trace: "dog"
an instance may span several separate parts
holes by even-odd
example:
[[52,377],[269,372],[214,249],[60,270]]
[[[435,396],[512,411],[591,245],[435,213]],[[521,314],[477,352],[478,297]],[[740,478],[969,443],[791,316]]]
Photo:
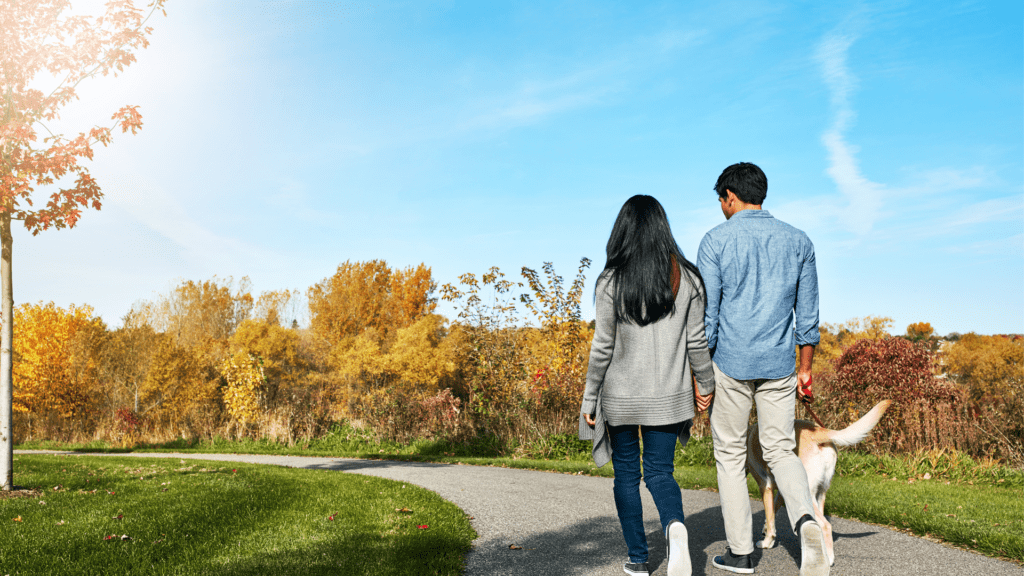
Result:
[[[827,429],[805,420],[795,420],[796,452],[805,468],[814,506],[815,518],[822,529],[826,544],[826,551],[830,565],[834,565],[835,558],[831,525],[826,519],[824,513],[825,497],[833,476],[837,459],[836,446],[848,446],[856,444],[865,439],[890,405],[891,400],[884,400],[876,405],[865,415],[847,428],[840,430]],[[781,495],[777,491],[775,480],[764,459],[755,425],[748,431],[746,469],[754,478],[760,490],[765,508],[765,522],[762,539],[755,544],[759,548],[773,548],[776,542],[775,512],[784,505]]]

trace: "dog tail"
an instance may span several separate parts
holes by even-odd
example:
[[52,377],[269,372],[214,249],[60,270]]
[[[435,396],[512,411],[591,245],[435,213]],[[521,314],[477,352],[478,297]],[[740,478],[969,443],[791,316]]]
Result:
[[883,400],[877,404],[866,414],[858,420],[846,428],[841,430],[829,430],[828,435],[832,442],[838,446],[848,446],[856,444],[864,440],[873,428],[878,422],[891,403],[891,400]]

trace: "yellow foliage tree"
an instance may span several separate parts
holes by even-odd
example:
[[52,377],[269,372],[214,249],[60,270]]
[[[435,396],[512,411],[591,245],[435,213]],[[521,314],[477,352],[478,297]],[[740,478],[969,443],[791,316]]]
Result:
[[142,387],[142,406],[139,412],[170,421],[181,421],[189,415],[203,408],[210,409],[217,398],[219,379],[216,373],[201,355],[200,351],[177,345],[172,338],[163,338],[153,358]]
[[442,388],[450,388],[459,366],[456,348],[461,340],[447,336],[446,319],[440,315],[428,314],[415,321],[412,325],[397,330],[390,348],[384,351],[374,330],[370,329],[350,341],[346,347],[336,347],[332,361],[345,385],[341,395],[349,407],[397,392],[408,398],[420,399],[437,394]]
[[397,330],[410,325],[423,315],[432,313],[436,306],[436,300],[432,295],[437,285],[431,278],[430,268],[422,264],[404,269],[392,269],[382,259],[366,262],[344,262],[334,275],[311,287],[308,292],[311,327],[313,331],[335,346],[358,336],[368,329],[372,329],[385,347],[389,346]]
[[233,282],[230,277],[223,281],[215,277],[210,280],[200,282],[184,281],[167,295],[159,297],[154,302],[144,302],[134,307],[133,313],[139,317],[138,322],[149,324],[157,331],[171,335],[177,345],[203,351],[215,363],[221,359],[223,346],[239,324],[250,316],[254,303],[249,291],[250,283],[247,277],[241,280],[237,289],[233,289]]
[[1024,339],[1013,339],[1002,336],[986,336],[969,333],[964,335],[947,349],[946,358],[946,371],[956,382],[967,387],[975,399],[988,395],[1004,397],[1019,397],[1024,401]]
[[106,327],[100,318],[93,316],[93,310],[89,305],[77,306],[71,304],[66,310],[52,303],[40,304],[23,304],[14,310],[14,364],[13,369],[14,399],[13,406],[16,411],[37,413],[54,412],[64,416],[76,415],[89,401],[91,393],[96,384],[96,363],[87,347],[75,347],[75,343],[84,339],[91,339],[105,332]]
[[240,424],[243,429],[259,420],[265,408],[264,397],[265,378],[263,369],[258,358],[240,351],[225,359],[220,368],[227,384],[223,391],[223,398],[226,407],[233,420]]
[[452,347],[456,343],[446,340],[446,321],[442,316],[430,314],[422,317],[409,326],[398,330],[395,341],[386,356],[384,363],[389,373],[408,391],[432,395],[445,386],[446,381],[453,375],[457,368]]
[[284,387],[297,385],[303,375],[309,371],[313,362],[304,353],[299,332],[295,330],[283,327],[278,324],[262,320],[249,319],[241,323],[229,340],[231,349],[259,358],[262,363],[262,369],[266,380],[265,391],[267,403],[272,405],[276,400],[279,390]]
[[522,295],[520,299],[543,327],[543,337],[538,344],[545,349],[539,356],[547,370],[560,374],[562,378],[579,379],[585,372],[592,335],[588,338],[588,324],[582,322],[580,306],[585,280],[584,272],[592,262],[587,258],[582,258],[576,277],[568,290],[563,290],[563,278],[556,274],[552,262],[547,262],[542,266],[547,280],[542,282],[538,272],[523,266],[522,273],[532,293]]
[[123,319],[123,326],[109,333],[103,345],[100,370],[102,379],[110,385],[106,390],[111,408],[118,408],[130,405],[137,414],[141,409],[140,403],[143,384],[162,339],[170,337],[158,333],[149,325],[137,322],[130,311]]
[[838,359],[844,350],[856,342],[863,339],[878,340],[889,337],[893,321],[891,317],[871,316],[860,318],[854,318],[838,324],[821,323],[819,327],[820,341],[815,351],[814,372],[832,372],[832,364],[834,360]]
[[299,295],[298,291],[278,290],[280,291],[264,291],[259,296],[252,311],[252,317],[272,325],[281,325],[290,319],[295,322],[294,314],[289,315],[291,305]]
[[928,338],[935,332],[929,322],[919,322],[908,325],[906,335],[908,339],[916,341]]

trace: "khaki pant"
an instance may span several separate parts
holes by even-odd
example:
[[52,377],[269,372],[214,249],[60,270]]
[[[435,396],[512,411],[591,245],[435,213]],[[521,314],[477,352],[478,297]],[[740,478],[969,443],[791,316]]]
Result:
[[710,417],[721,505],[728,545],[732,553],[739,555],[753,553],[751,508],[746,479],[746,441],[750,411],[753,403],[757,406],[758,432],[764,456],[785,501],[785,507],[792,527],[804,514],[815,515],[805,469],[795,451],[794,419],[797,381],[796,373],[780,379],[735,380],[724,373],[714,364],[716,382],[714,399]]

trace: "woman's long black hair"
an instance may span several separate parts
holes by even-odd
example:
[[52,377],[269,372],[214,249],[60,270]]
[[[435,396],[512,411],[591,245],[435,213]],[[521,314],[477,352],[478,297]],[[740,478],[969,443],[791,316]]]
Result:
[[673,285],[675,263],[680,263],[689,274],[683,274],[694,288],[699,289],[693,277],[700,283],[699,292],[703,294],[703,281],[695,265],[685,259],[672,234],[665,211],[656,199],[647,195],[634,195],[623,205],[614,224],[606,249],[607,261],[602,274],[615,274],[613,301],[619,316],[642,327],[675,312],[675,292]]

